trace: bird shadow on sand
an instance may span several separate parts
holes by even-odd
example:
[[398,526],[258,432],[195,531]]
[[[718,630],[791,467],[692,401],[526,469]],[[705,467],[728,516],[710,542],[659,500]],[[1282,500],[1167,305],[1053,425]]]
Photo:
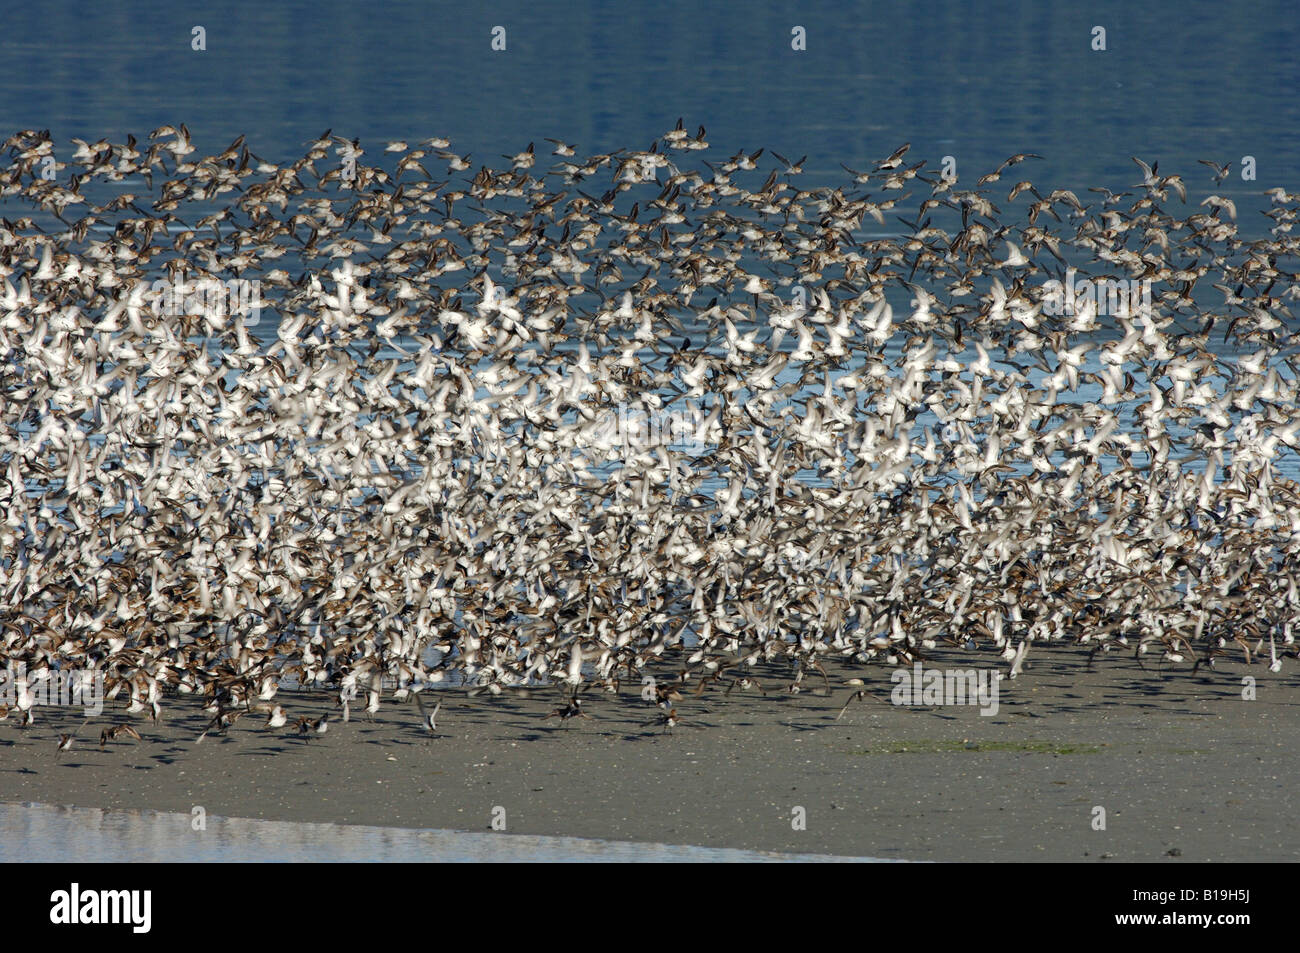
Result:
[[236,757],[244,757],[248,756],[263,757],[274,756],[284,754],[290,750],[290,746],[283,744],[264,744],[259,747],[243,750],[236,753]]

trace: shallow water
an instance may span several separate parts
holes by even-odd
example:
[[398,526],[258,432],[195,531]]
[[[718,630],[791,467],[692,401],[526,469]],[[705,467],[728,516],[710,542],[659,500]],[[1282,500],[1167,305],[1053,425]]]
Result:
[[209,816],[206,831],[192,831],[190,815],[177,813],[0,803],[0,863],[31,862],[430,862],[453,863],[482,862],[549,863],[616,862],[665,863],[681,862],[744,863],[797,862],[897,862],[874,858],[750,851],[746,850],[533,835],[273,821]]

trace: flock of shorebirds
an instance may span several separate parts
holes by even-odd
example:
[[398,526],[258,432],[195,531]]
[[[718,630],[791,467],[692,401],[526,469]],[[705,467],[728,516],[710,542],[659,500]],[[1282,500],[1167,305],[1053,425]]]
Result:
[[[294,162],[268,163],[240,140],[200,157],[184,126],[157,129],[148,141],[54,143],[47,132],[23,131],[4,141],[0,194],[0,660],[38,669],[95,669],[127,713],[155,716],[174,692],[203,696],[216,731],[252,710],[292,730],[290,689],[321,688],[370,713],[442,681],[494,692],[549,682],[567,692],[555,718],[582,717],[580,689],[639,692],[671,727],[683,692],[762,690],[775,671],[785,692],[830,682],[827,662],[909,664],[949,645],[1019,673],[1031,648],[1060,643],[1203,667],[1226,655],[1277,670],[1298,651],[1300,487],[1284,473],[1300,442],[1290,300],[1299,294],[1292,231],[1300,197],[1275,188],[1252,236],[1228,196],[1187,197],[1192,183],[1136,160],[1129,190],[1041,191],[1023,176],[1037,157],[1021,153],[975,181],[934,174],[902,148],[832,187],[802,188],[803,164],[763,150],[704,161],[705,134],[678,126],[646,148],[587,157],[559,140],[488,165],[438,139],[387,144],[373,160],[359,142],[325,134]],[[1062,309],[1045,288],[1069,275],[1146,284],[1150,297],[1084,294]],[[632,427],[680,411],[690,432]],[[226,297],[166,291],[221,282]],[[325,732],[324,718],[295,725],[304,734]]]

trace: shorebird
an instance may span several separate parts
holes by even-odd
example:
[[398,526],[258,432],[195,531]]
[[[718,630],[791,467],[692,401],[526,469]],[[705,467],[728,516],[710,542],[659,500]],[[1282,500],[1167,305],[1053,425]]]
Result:
[[108,742],[115,740],[122,735],[133,738],[138,741],[142,740],[141,736],[131,725],[123,723],[109,727],[101,731],[99,745],[101,750],[105,748]]
[[296,731],[298,735],[303,737],[305,741],[310,741],[312,735],[322,736],[328,731],[328,713],[314,720],[302,715],[296,724]]
[[563,705],[552,710],[545,718],[559,717],[562,727],[567,727],[567,722],[573,718],[589,719],[590,717],[581,709],[581,701],[574,695]]
[[436,719],[441,706],[441,701],[437,702],[431,711],[426,711],[418,691],[414,696],[418,707],[421,713],[422,723],[426,730],[432,733],[437,733]]
[[859,689],[850,695],[837,713],[836,720],[839,721],[852,703],[855,701],[859,701],[876,698],[868,689]]
[[[644,698],[673,707],[689,685],[789,696],[827,666],[905,665],[938,652],[996,651],[1020,678],[1027,653],[1078,645],[1090,662],[1119,649],[1223,666],[1291,653],[1300,598],[1285,581],[1300,537],[1298,361],[1286,342],[1297,289],[1295,190],[1193,196],[1185,213],[1165,207],[1189,191],[1180,176],[1136,158],[1142,182],[1041,189],[1021,180],[1000,209],[992,185],[1035,154],[1018,153],[965,188],[908,160],[909,147],[820,181],[769,147],[734,147],[696,161],[709,143],[682,121],[647,146],[588,156],[557,138],[551,160],[532,148],[483,163],[440,137],[395,139],[376,155],[329,129],[286,163],[264,161],[243,138],[201,157],[185,126],[161,126],[149,143],[86,138],[61,149],[40,129],[15,132],[0,150],[0,543],[11,557],[0,618],[0,662],[27,667],[11,697],[24,725],[76,669],[103,675],[106,703],[155,718],[180,695],[202,698],[209,734],[256,710],[273,730],[290,723],[276,699],[288,688],[330,692],[346,720],[361,690],[367,715],[415,691],[425,731],[437,730],[416,689],[440,681],[495,695],[545,683],[562,687],[567,700],[546,717],[584,718],[578,694],[596,684],[613,693],[662,669],[677,677]],[[325,717],[294,722],[305,738],[326,731]],[[58,180],[43,178],[38,164],[59,156]]]
[[1231,163],[1221,165],[1214,161],[1201,159],[1197,161],[1201,164],[1208,166],[1213,171],[1213,181],[1217,184],[1227,178],[1231,171]]
[[767,694],[766,690],[758,680],[748,676],[740,676],[733,680],[724,693],[724,696],[730,694],[733,690],[738,689],[745,691],[756,689],[763,695]]
[[661,727],[663,731],[671,733],[672,729],[679,724],[679,716],[676,708],[664,707],[662,711],[653,719],[643,723],[642,727],[647,727],[653,725],[657,725]]

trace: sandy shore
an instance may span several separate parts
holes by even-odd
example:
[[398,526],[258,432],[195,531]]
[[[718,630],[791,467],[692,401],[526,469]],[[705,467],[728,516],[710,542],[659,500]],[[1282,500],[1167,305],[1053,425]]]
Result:
[[[117,706],[88,721],[74,709],[42,708],[32,728],[0,723],[0,801],[189,812],[196,804],[215,816],[484,831],[503,810],[507,832],[918,860],[1295,861],[1300,855],[1300,675],[1233,663],[1192,676],[1188,667],[1142,670],[1132,658],[1106,658],[1086,673],[1081,655],[1042,653],[1015,682],[1003,682],[998,715],[983,718],[976,707],[894,707],[885,669],[865,671],[876,699],[855,703],[836,721],[850,688],[785,695],[774,678],[767,694],[714,691],[677,703],[683,723],[670,732],[646,723],[658,712],[628,688],[621,695],[585,694],[586,720],[545,719],[561,698],[555,689],[491,697],[444,691],[436,736],[423,731],[415,705],[387,703],[373,722],[357,716],[311,741],[262,727],[256,714],[239,720],[226,734],[195,743],[207,720],[194,699],[172,698],[161,722],[134,721],[144,741],[118,741],[98,750],[100,728],[126,720]],[[287,692],[280,697],[291,718],[336,710],[326,696]],[[79,740],[56,760],[57,734],[75,728]],[[1242,700],[1241,677],[1250,674],[1258,680],[1257,700]],[[1093,830],[1095,806],[1106,809],[1106,830]],[[798,807],[806,814],[806,830],[792,826]],[[972,656],[953,656],[952,664],[971,665]]]

